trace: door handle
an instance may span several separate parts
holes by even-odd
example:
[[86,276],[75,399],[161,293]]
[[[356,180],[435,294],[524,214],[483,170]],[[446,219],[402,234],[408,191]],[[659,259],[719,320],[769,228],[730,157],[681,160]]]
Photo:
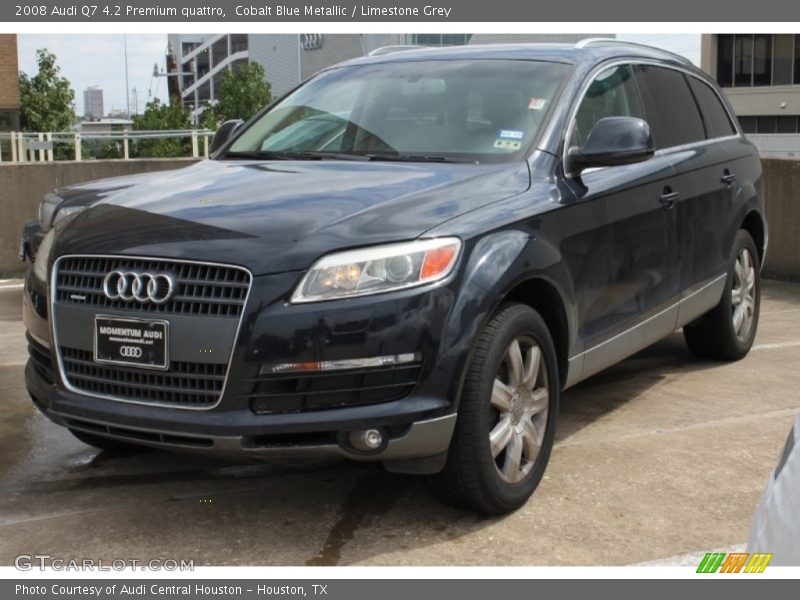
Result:
[[659,199],[663,206],[667,209],[671,209],[674,205],[679,196],[678,192],[674,191],[669,187],[665,187],[662,194]]
[[721,182],[726,185],[732,184],[736,179],[736,174],[732,173],[727,169],[725,169],[721,178]]

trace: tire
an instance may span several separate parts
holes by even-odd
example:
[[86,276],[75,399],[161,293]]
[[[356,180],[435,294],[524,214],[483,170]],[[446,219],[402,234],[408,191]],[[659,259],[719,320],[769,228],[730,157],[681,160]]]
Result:
[[[559,397],[559,382],[554,344],[546,324],[538,313],[526,305],[511,303],[502,306],[480,334],[466,376],[455,429],[450,445],[446,465],[441,472],[428,478],[429,488],[435,497],[448,504],[494,515],[506,514],[519,508],[528,500],[540,482],[548,462],[554,439]],[[516,341],[520,350],[516,361],[512,360],[512,345]],[[539,357],[538,370],[533,366],[537,352]],[[513,456],[518,456],[519,467],[515,470]],[[490,432],[495,437],[494,450],[490,440]],[[515,372],[514,363],[520,367]]]
[[[717,306],[694,322],[684,327],[683,332],[688,346],[693,353],[700,358],[727,361],[734,361],[743,358],[749,351],[754,341],[758,325],[760,306],[760,268],[758,252],[755,244],[748,231],[740,230],[735,237],[732,253],[729,261],[727,278],[721,300]],[[734,303],[740,297],[746,299],[742,317],[737,327],[737,306],[741,306],[741,302]],[[744,273],[745,279],[739,273],[746,269],[750,274]]]
[[117,454],[128,454],[141,452],[146,449],[142,446],[114,439],[96,435],[82,431],[70,428],[69,430],[77,439],[86,444],[102,450]]

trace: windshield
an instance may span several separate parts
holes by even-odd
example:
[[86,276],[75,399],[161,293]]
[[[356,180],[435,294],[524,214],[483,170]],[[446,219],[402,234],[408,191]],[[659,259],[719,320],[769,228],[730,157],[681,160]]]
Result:
[[535,137],[568,67],[562,64],[511,60],[447,60],[394,62],[340,68],[322,73],[288,96],[248,127],[224,154],[228,157],[247,156],[271,158],[322,158],[328,155],[336,158],[436,160],[467,160],[471,162],[495,162],[520,157]]

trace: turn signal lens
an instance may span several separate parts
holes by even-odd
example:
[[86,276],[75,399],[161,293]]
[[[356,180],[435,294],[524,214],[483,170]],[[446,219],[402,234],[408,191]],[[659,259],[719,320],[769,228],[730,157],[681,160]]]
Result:
[[40,281],[45,282],[47,281],[47,272],[51,251],[55,236],[55,230],[51,229],[44,237],[37,250],[33,271],[35,275]]
[[454,244],[430,250],[425,254],[420,275],[420,280],[425,280],[434,279],[442,273],[448,271],[454,260],[458,249],[458,245]]
[[272,374],[293,373],[363,369],[407,364],[421,361],[421,353],[406,353],[402,354],[348,359],[299,362],[277,363],[268,363],[261,366],[259,374]]

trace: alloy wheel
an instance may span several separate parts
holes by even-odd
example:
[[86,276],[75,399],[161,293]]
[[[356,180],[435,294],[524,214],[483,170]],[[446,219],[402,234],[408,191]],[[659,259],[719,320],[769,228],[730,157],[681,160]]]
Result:
[[547,422],[549,399],[547,372],[544,355],[536,342],[528,336],[519,336],[512,341],[505,353],[493,383],[491,406],[496,419],[489,435],[490,448],[499,474],[505,482],[514,483],[521,481],[533,468],[543,444]]
[[741,342],[748,339],[755,317],[755,298],[756,290],[754,261],[748,248],[743,248],[737,257],[734,267],[734,279],[731,294],[733,327],[737,337]]

